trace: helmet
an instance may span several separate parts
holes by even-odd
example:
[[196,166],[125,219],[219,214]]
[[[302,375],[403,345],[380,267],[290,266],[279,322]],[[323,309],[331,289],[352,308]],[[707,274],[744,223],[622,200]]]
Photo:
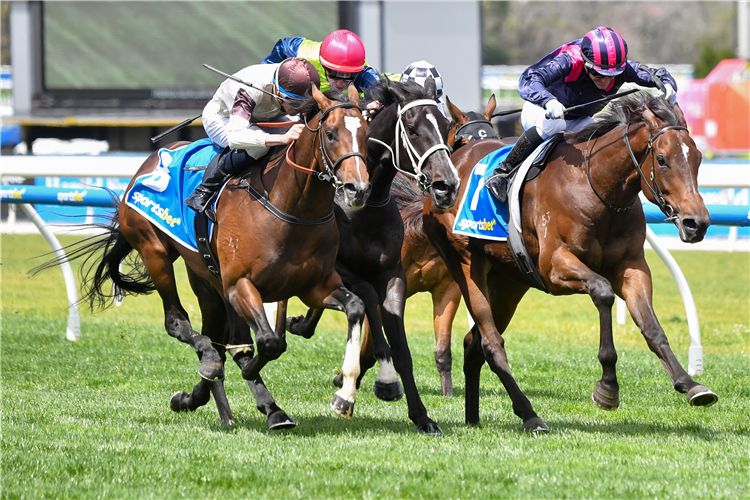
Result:
[[316,69],[310,62],[305,59],[297,57],[292,57],[283,61],[280,65],[274,78],[274,83],[282,94],[292,98],[300,99],[312,94],[311,83],[320,88],[320,77]]
[[344,74],[346,78],[351,78],[351,73],[357,73],[363,70],[365,66],[365,49],[363,44],[357,35],[348,30],[342,29],[333,32],[327,36],[321,45],[320,52],[320,62],[332,76],[337,77],[337,73]]
[[619,33],[615,30],[611,28],[600,26],[588,32],[581,42],[581,50],[585,64],[588,68],[592,69],[598,73],[607,76],[616,76],[623,72],[627,61],[627,44]]
[[431,64],[423,60],[409,64],[403,72],[401,78],[401,83],[405,83],[408,81],[413,81],[423,86],[427,77],[432,76],[435,80],[437,100],[441,99],[443,92],[443,85],[441,76],[437,69]]

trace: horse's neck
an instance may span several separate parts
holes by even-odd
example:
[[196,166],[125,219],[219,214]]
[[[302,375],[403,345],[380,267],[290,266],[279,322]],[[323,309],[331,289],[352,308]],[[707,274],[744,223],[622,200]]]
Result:
[[[615,206],[629,206],[633,204],[641,191],[641,178],[632,159],[625,141],[625,131],[623,127],[619,127],[597,139],[603,145],[588,152],[591,179],[598,193]],[[633,154],[640,165],[647,151],[648,141],[648,129],[643,123],[629,127],[628,136]],[[648,157],[642,167],[650,169]]]
[[369,172],[372,189],[370,200],[380,200],[388,196],[391,184],[397,172],[393,165],[395,161],[396,136],[397,112],[397,103],[385,108],[382,122],[374,123],[371,127],[371,137],[389,146],[392,151],[380,144],[376,144],[374,149],[380,152],[376,158],[371,158],[369,162],[372,167]]
[[272,190],[269,194],[269,199],[274,206],[287,214],[304,218],[313,218],[325,216],[331,211],[335,190],[331,184],[317,178],[317,173],[320,169],[316,158],[314,144],[314,133],[305,129],[293,146],[289,156],[291,161],[305,168],[313,169],[317,172],[312,174],[301,171],[293,167],[287,160],[286,156],[280,161],[278,174]]

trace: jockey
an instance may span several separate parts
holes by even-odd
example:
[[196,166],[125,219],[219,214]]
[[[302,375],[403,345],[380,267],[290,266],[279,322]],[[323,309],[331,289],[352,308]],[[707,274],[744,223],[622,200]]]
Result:
[[558,48],[524,71],[519,81],[519,94],[526,102],[522,108],[521,123],[525,131],[520,137],[506,158],[486,181],[486,188],[502,203],[507,199],[508,176],[538,146],[549,137],[567,130],[579,130],[592,120],[591,116],[605,107],[607,103],[596,103],[565,114],[565,108],[587,103],[616,93],[624,83],[631,82],[646,87],[657,87],[654,78],[658,78],[665,86],[664,96],[671,104],[675,103],[677,86],[673,77],[664,67],[655,71],[638,62],[627,60],[627,44],[618,32],[611,28],[600,26],[587,33],[583,38],[572,41]]
[[244,68],[234,75],[252,86],[247,86],[230,79],[225,80],[204,108],[202,116],[205,131],[215,145],[224,148],[232,148],[231,152],[222,155],[218,162],[209,165],[202,182],[184,203],[197,212],[203,212],[214,194],[231,175],[238,173],[254,159],[260,159],[274,146],[288,144],[297,139],[304,128],[303,124],[294,124],[282,134],[269,134],[254,124],[263,121],[291,121],[289,114],[293,114],[294,105],[312,94],[312,85],[320,86],[319,74],[310,62],[301,58],[291,57],[278,64],[255,65]]
[[332,89],[339,91],[345,91],[349,84],[353,83],[360,93],[378,83],[380,79],[377,71],[367,65],[365,58],[365,49],[363,43],[356,34],[348,30],[342,29],[331,33],[321,42],[314,42],[301,37],[289,37],[281,39],[276,43],[272,51],[262,62],[263,64],[276,63],[293,56],[304,58],[313,64],[319,74],[321,83],[320,88],[323,92]]

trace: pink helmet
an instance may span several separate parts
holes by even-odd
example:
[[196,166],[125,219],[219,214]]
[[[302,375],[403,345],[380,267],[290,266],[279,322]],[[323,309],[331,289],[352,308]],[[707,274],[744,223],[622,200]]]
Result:
[[600,74],[607,76],[616,76],[624,71],[627,60],[627,44],[619,33],[615,30],[608,27],[600,26],[588,32],[581,42],[581,49],[584,61],[586,66]]
[[320,50],[320,62],[329,72],[332,76],[337,77],[337,73],[343,74],[350,78],[352,73],[357,73],[363,70],[365,66],[365,49],[363,44],[357,35],[348,30],[343,29],[335,31],[328,35],[322,43]]

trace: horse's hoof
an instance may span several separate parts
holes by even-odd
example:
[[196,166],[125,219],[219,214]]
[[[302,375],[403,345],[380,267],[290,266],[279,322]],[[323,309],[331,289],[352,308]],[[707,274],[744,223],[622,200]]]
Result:
[[170,407],[172,411],[177,412],[188,411],[189,408],[181,406],[181,403],[185,397],[189,395],[184,391],[179,391],[174,393],[170,401]]
[[397,401],[403,397],[404,393],[400,383],[398,381],[390,383],[384,383],[376,380],[374,384],[374,388],[373,390],[376,397],[384,401]]
[[591,396],[594,403],[601,408],[609,411],[617,409],[620,403],[619,396],[619,390],[612,391],[605,388],[601,383],[601,381],[597,381],[595,385],[595,389]]
[[206,363],[201,363],[201,365],[197,372],[200,377],[210,382],[215,382],[220,381],[224,379],[224,364],[221,362],[204,362]]
[[711,406],[718,401],[718,396],[712,391],[705,386],[701,385],[696,385],[687,392],[687,399],[690,405],[695,406]]
[[343,375],[344,374],[340,373],[333,378],[333,385],[338,388],[342,388],[343,386]]
[[537,416],[524,421],[523,426],[524,431],[539,432],[546,431],[550,431],[546,423],[539,417]]
[[337,414],[343,418],[347,419],[351,419],[353,413],[354,403],[346,401],[345,399],[336,394],[333,399],[331,403],[331,407]]
[[278,410],[271,413],[267,418],[268,426],[269,430],[281,430],[293,428],[297,425],[283,410]]
[[419,434],[436,435],[443,435],[443,431],[441,429],[438,424],[430,420],[429,422],[418,427],[417,431]]

